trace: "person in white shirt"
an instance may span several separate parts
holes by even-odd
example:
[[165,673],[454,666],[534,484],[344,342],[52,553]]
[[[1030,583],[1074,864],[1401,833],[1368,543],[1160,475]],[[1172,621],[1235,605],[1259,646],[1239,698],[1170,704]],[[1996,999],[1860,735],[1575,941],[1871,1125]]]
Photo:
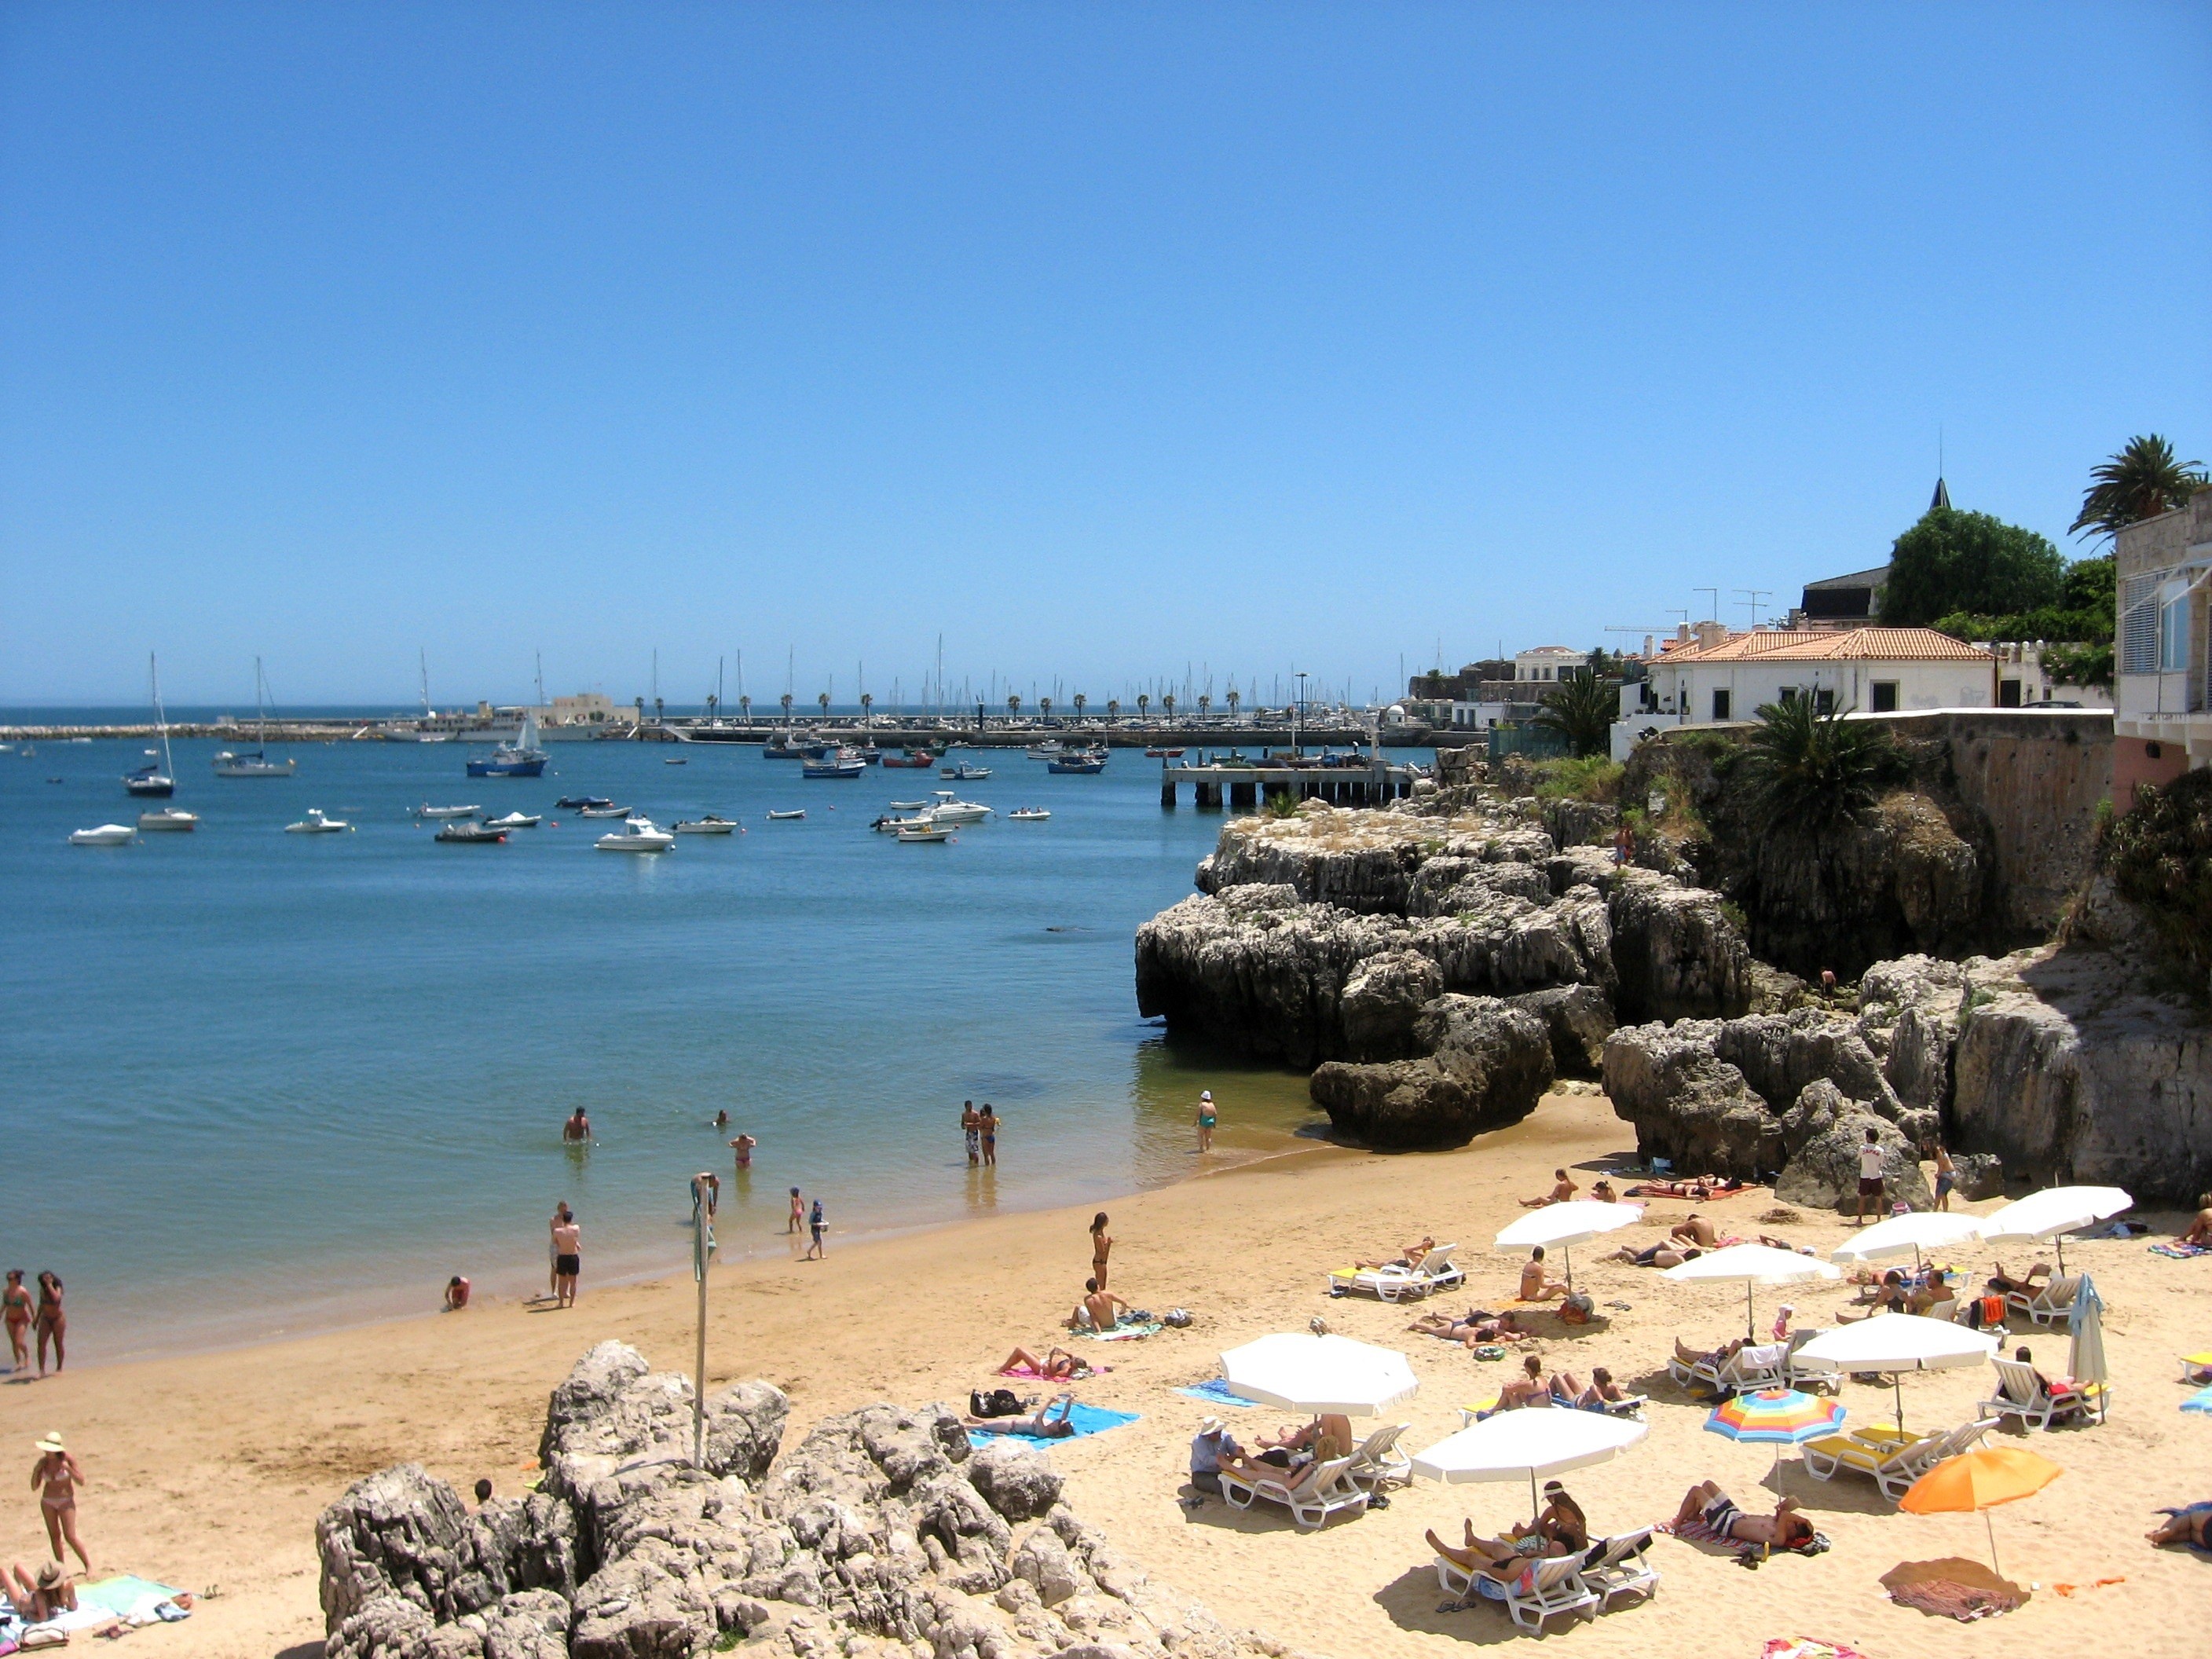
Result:
[[1878,1218],[1886,1197],[1883,1168],[1885,1155],[1875,1128],[1870,1127],[1865,1131],[1864,1142],[1858,1149],[1859,1174],[1857,1206],[1855,1225],[1864,1225],[1870,1201]]

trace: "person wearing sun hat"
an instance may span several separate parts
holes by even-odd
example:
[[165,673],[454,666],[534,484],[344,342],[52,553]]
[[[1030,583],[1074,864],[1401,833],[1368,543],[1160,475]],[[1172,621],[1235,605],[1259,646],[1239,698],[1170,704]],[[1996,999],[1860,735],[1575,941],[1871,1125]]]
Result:
[[74,1585],[62,1562],[52,1559],[42,1565],[34,1579],[17,1563],[9,1572],[0,1572],[0,1588],[4,1588],[25,1625],[42,1624],[65,1612],[75,1612],[78,1606]]
[[75,1552],[86,1571],[90,1571],[89,1558],[76,1533],[76,1488],[85,1481],[82,1470],[64,1443],[60,1431],[56,1430],[35,1444],[40,1455],[32,1472],[32,1485],[40,1488],[41,1510],[48,1531],[52,1553],[58,1560],[65,1559],[64,1543]]
[[1201,1091],[1196,1115],[1199,1150],[1202,1153],[1209,1152],[1217,1116],[1213,1097],[1210,1090]]
[[1208,1416],[1201,1419],[1190,1448],[1189,1474],[1191,1486],[1202,1494],[1221,1496],[1220,1468],[1224,1459],[1241,1455],[1241,1449],[1218,1416]]

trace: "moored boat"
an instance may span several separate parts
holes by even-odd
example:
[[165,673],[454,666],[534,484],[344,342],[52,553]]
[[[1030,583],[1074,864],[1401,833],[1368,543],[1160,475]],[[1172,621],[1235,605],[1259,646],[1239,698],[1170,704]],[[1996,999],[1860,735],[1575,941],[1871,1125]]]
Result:
[[560,797],[556,801],[556,805],[565,810],[575,810],[611,806],[614,805],[611,798],[590,796]]
[[820,759],[810,758],[803,763],[801,777],[810,780],[848,780],[860,778],[866,770],[866,763],[860,750],[839,748]]
[[305,818],[285,826],[286,832],[292,834],[319,834],[349,832],[353,828],[348,821],[331,817],[318,807],[310,807]]
[[1047,769],[1048,773],[1057,775],[1095,775],[1103,773],[1107,764],[1107,756],[1102,751],[1071,751],[1051,759]]
[[898,827],[896,838],[901,844],[937,844],[947,842],[951,836],[951,826],[926,820],[904,823]]
[[472,759],[465,763],[466,775],[474,778],[540,776],[550,757],[538,745],[539,735],[534,711],[525,711],[516,738],[499,744],[489,757],[481,760]]
[[963,759],[952,766],[939,768],[940,777],[958,781],[978,781],[988,779],[992,775],[990,768],[975,766]]
[[1032,808],[1024,808],[1013,811],[1008,814],[1010,820],[1022,822],[1035,822],[1048,820],[1052,815],[1048,810]]
[[530,815],[516,811],[485,822],[488,828],[502,831],[538,827],[541,822],[541,816]]
[[273,761],[265,754],[266,690],[260,658],[257,657],[255,665],[257,702],[257,747],[251,751],[235,752],[228,750],[217,752],[211,762],[215,776],[234,779],[290,777],[294,775],[295,763],[290,757]]
[[681,835],[729,836],[738,827],[735,822],[714,814],[707,814],[696,820],[678,820],[673,826],[674,832]]
[[631,809],[623,806],[609,804],[578,809],[578,816],[586,818],[626,818],[631,816]]
[[165,807],[141,813],[137,823],[140,831],[190,831],[196,829],[199,822],[198,815],[181,808]]
[[507,831],[492,824],[483,824],[469,822],[455,821],[442,824],[434,838],[436,842],[470,844],[502,843],[507,840]]
[[921,748],[910,748],[899,754],[884,756],[879,763],[887,769],[927,769],[936,764],[939,758],[938,755],[925,746]]
[[979,823],[992,815],[994,809],[983,805],[959,800],[953,791],[937,791],[935,804],[929,809],[927,816],[934,823],[955,824]]
[[101,847],[128,845],[136,839],[136,832],[131,826],[112,823],[72,831],[68,838],[70,845]]
[[626,819],[621,828],[599,837],[595,845],[600,850],[632,853],[665,853],[674,844],[675,837],[671,832],[662,830],[648,818],[633,816]]
[[804,819],[806,816],[805,809],[771,810],[765,815],[769,821],[790,821]]
[[434,806],[426,802],[416,810],[416,817],[427,819],[454,819],[475,817],[482,811],[481,805]]

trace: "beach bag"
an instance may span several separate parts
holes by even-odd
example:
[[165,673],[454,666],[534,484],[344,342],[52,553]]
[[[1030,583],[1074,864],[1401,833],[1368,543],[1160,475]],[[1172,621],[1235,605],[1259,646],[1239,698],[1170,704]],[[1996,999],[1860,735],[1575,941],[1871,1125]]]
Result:
[[1967,1322],[1970,1328],[1978,1330],[2002,1323],[2006,1310],[2006,1300],[2002,1295],[1984,1295],[1972,1300],[1969,1307]]
[[978,1418],[991,1419],[1019,1415],[1022,1410],[1022,1402],[1012,1390],[1003,1387],[986,1391],[970,1391],[970,1414]]
[[1563,1322],[1576,1325],[1587,1325],[1594,1316],[1595,1305],[1593,1299],[1585,1293],[1575,1292],[1565,1298],[1560,1304],[1559,1316]]
[[1188,1328],[1192,1322],[1192,1316],[1188,1310],[1178,1307],[1169,1310],[1162,1317],[1162,1322],[1167,1326],[1178,1328]]

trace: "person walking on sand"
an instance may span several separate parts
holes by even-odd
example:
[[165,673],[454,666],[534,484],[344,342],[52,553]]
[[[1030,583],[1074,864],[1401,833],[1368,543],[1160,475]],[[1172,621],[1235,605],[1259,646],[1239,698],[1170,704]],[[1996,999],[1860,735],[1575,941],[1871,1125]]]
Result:
[[1109,1260],[1114,1240],[1108,1233],[1109,1218],[1106,1212],[1097,1212],[1090,1228],[1093,1260],[1092,1278],[1102,1289],[1107,1286]]
[[757,1143],[754,1137],[742,1132],[728,1143],[734,1152],[736,1170],[747,1172],[751,1167],[752,1153]]
[[808,1218],[811,1242],[805,1259],[826,1259],[825,1242],[826,1222],[823,1200],[818,1196],[812,1201]]
[[562,1308],[574,1307],[577,1293],[577,1282],[580,1270],[580,1227],[571,1212],[555,1225],[553,1235],[556,1253],[555,1264],[556,1304]]
[[46,1373],[46,1355],[50,1340],[53,1349],[54,1370],[58,1373],[64,1368],[67,1321],[64,1303],[64,1283],[52,1270],[42,1270],[38,1277],[39,1294],[34,1322],[34,1331],[40,1374],[42,1378]]
[[36,1443],[40,1455],[31,1473],[31,1486],[40,1492],[40,1504],[48,1533],[52,1553],[58,1561],[65,1559],[64,1542],[75,1553],[86,1571],[91,1571],[88,1557],[76,1530],[76,1490],[85,1480],[82,1468],[65,1447],[58,1429]]
[[1865,1132],[1863,1143],[1857,1150],[1859,1173],[1856,1225],[1862,1226],[1865,1224],[1870,1200],[1878,1216],[1887,1193],[1883,1170],[1884,1155],[1876,1130],[1870,1126]]
[[580,1103],[564,1122],[562,1134],[564,1143],[588,1145],[592,1139],[591,1124],[584,1107]]
[[0,1293],[0,1308],[3,1308],[6,1328],[12,1353],[12,1367],[19,1372],[28,1369],[30,1356],[27,1334],[34,1316],[32,1296],[23,1283],[24,1271],[19,1268],[7,1271],[5,1293]]
[[789,1188],[789,1206],[786,1234],[793,1237],[803,1232],[805,1218],[805,1209],[800,1188],[795,1186]]
[[1196,1115],[1199,1150],[1201,1154],[1209,1152],[1217,1121],[1215,1104],[1211,1090],[1201,1091]]
[[556,1209],[549,1221],[548,1257],[549,1274],[548,1298],[556,1298],[558,1294],[558,1261],[560,1251],[558,1231],[562,1225],[571,1218],[571,1211],[564,1200],[556,1201]]
[[961,1121],[969,1167],[976,1167],[981,1162],[981,1115],[976,1110],[971,1099],[963,1103]]
[[1948,1151],[1939,1140],[1931,1140],[1925,1150],[1936,1166],[1935,1192],[1937,1210],[1948,1211],[1951,1194],[1955,1186],[1955,1169]]
[[981,1150],[983,1167],[995,1167],[996,1139],[1001,1121],[988,1101],[979,1113],[979,1127],[981,1133]]

